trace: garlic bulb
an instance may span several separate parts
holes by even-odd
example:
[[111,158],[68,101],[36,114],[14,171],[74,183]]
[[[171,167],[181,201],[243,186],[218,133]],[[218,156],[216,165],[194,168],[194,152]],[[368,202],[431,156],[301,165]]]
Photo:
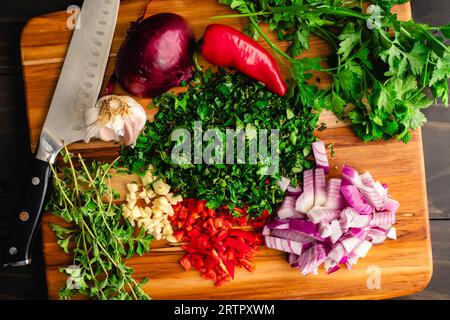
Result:
[[123,141],[124,145],[131,146],[135,145],[137,139],[140,133],[143,129],[147,120],[145,110],[137,101],[130,97],[124,96],[109,95],[105,96],[98,100],[95,108],[86,110],[84,116],[84,120],[87,130],[85,141],[87,143],[94,138],[98,138],[104,141]]

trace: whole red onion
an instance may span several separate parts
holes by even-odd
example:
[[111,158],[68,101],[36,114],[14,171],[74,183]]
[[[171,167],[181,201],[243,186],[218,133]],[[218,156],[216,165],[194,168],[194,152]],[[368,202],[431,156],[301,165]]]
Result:
[[189,81],[193,75],[192,67],[195,42],[194,33],[184,18],[176,14],[170,13],[160,13],[132,24],[127,36],[118,53],[115,74],[122,87],[129,93],[139,97],[155,97],[160,95],[184,81]]

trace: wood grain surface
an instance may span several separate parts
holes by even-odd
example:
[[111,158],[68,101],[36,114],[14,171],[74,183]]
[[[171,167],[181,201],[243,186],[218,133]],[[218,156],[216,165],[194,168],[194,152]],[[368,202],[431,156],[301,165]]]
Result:
[[[244,271],[237,272],[235,281],[217,289],[209,282],[202,279],[196,271],[184,272],[177,263],[182,254],[178,249],[155,242],[153,252],[145,257],[130,259],[129,264],[134,267],[138,278],[150,277],[151,281],[144,289],[155,299],[364,299],[376,299],[400,296],[420,291],[428,284],[432,273],[432,262],[421,132],[414,133],[411,142],[407,145],[395,141],[364,144],[355,137],[345,123],[338,122],[332,114],[324,113],[321,119],[329,129],[316,134],[327,143],[334,143],[335,155],[332,161],[332,175],[336,175],[344,163],[354,166],[361,171],[369,170],[377,179],[389,184],[391,194],[401,202],[397,225],[398,241],[389,241],[372,249],[367,257],[359,262],[352,271],[343,270],[327,276],[322,269],[318,276],[302,276],[285,262],[280,252],[262,248],[256,259],[257,271],[251,274]],[[28,23],[22,35],[22,53],[31,143],[36,144],[58,77],[71,34],[66,28],[67,13],[59,12],[36,18]],[[198,9],[199,0],[155,0],[149,5],[148,14],[171,11],[181,14],[189,20],[197,36],[201,36],[210,16],[229,13],[228,9],[211,0],[202,1],[201,10]],[[57,299],[57,292],[67,278],[57,270],[62,266],[66,266],[71,261],[56,245],[53,233],[49,230],[48,223],[56,218],[46,214],[43,223],[43,242],[44,256],[47,267],[47,279],[50,298]],[[105,80],[111,75],[117,50],[123,40],[130,21],[136,20],[145,8],[147,1],[122,1],[120,13],[107,73]],[[107,160],[117,154],[117,147],[109,143],[94,142],[90,144],[74,144],[72,150],[90,157]],[[308,56],[326,56],[331,50],[322,40],[313,38]],[[381,287],[377,289],[368,289],[367,281],[374,267],[381,272]],[[402,19],[410,19],[410,5],[402,5],[394,9]],[[227,20],[223,22],[239,27],[243,25],[244,20]],[[123,189],[123,178],[118,178],[114,185]],[[326,76],[321,83],[326,86]],[[145,105],[149,100],[141,100]]]

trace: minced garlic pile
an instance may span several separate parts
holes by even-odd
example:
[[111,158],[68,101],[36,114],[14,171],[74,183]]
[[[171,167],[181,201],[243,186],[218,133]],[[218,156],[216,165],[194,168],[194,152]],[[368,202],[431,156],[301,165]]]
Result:
[[[142,177],[142,187],[135,183],[131,183],[127,185],[128,192],[127,197],[127,204],[123,206],[123,216],[130,221],[133,226],[137,226],[146,230],[148,234],[152,234],[156,240],[166,240],[173,243],[177,242],[173,235],[173,230],[168,217],[174,214],[172,206],[183,200],[181,196],[175,196],[170,192],[171,186],[167,184],[162,180],[154,176],[154,168],[150,166],[145,176]],[[138,205],[138,200],[142,200],[147,204],[143,207]]]

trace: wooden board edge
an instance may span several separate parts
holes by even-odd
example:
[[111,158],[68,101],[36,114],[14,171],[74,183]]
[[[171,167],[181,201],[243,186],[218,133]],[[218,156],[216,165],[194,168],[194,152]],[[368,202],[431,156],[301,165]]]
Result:
[[[425,273],[426,277],[421,284],[419,289],[407,290],[403,292],[396,292],[392,295],[383,295],[382,299],[386,299],[399,297],[416,293],[421,291],[426,288],[426,287],[431,280],[433,272],[433,265],[431,245],[430,226],[428,219],[427,220],[426,227],[428,252],[429,254]],[[49,19],[52,15],[59,14],[63,13],[63,11],[59,11],[35,17],[29,20],[24,27],[21,34],[21,50],[22,62],[24,54],[23,52],[24,48],[24,35],[28,30],[29,27],[32,26],[35,21],[39,19]],[[420,164],[422,171],[426,173],[424,160],[422,136],[420,131],[419,148]],[[429,218],[428,202],[427,197],[427,190],[425,174],[422,177],[424,188],[424,200],[425,216]],[[408,3],[403,5],[407,7],[409,15],[409,19],[412,19],[411,10],[411,5],[408,1]],[[25,94],[28,102],[28,81],[24,80],[25,90]],[[25,79],[26,79],[25,66],[26,65],[22,64],[22,71]],[[47,277],[48,270],[45,271],[46,277]],[[29,119],[28,121],[28,126],[30,126]],[[28,112],[27,108],[27,115],[29,118]],[[34,149],[35,145],[31,147]]]
[[45,18],[55,13],[50,13],[34,17],[27,21],[21,32],[20,39],[20,45],[21,65],[21,69],[23,77],[24,89],[25,98],[26,106],[25,104],[27,119],[27,124],[29,132],[30,145],[30,149],[33,154],[36,151],[39,141],[35,143],[32,143],[32,138],[31,133],[32,129],[31,126],[29,110],[28,106],[29,98],[29,94],[28,94],[30,90],[29,86],[29,82],[27,78],[27,74],[25,70],[26,66],[24,58],[25,40],[25,35],[30,27],[34,24],[36,20]]
[[420,163],[420,168],[423,173],[421,176],[422,181],[424,198],[423,199],[423,204],[425,211],[426,225],[427,243],[428,251],[427,249],[428,254],[427,279],[423,285],[421,289],[412,293],[417,293],[425,289],[431,281],[433,273],[433,259],[431,237],[431,232],[428,201],[428,193],[426,177],[426,170],[424,152],[423,143],[422,128],[418,129],[419,140],[420,142],[418,147]]

